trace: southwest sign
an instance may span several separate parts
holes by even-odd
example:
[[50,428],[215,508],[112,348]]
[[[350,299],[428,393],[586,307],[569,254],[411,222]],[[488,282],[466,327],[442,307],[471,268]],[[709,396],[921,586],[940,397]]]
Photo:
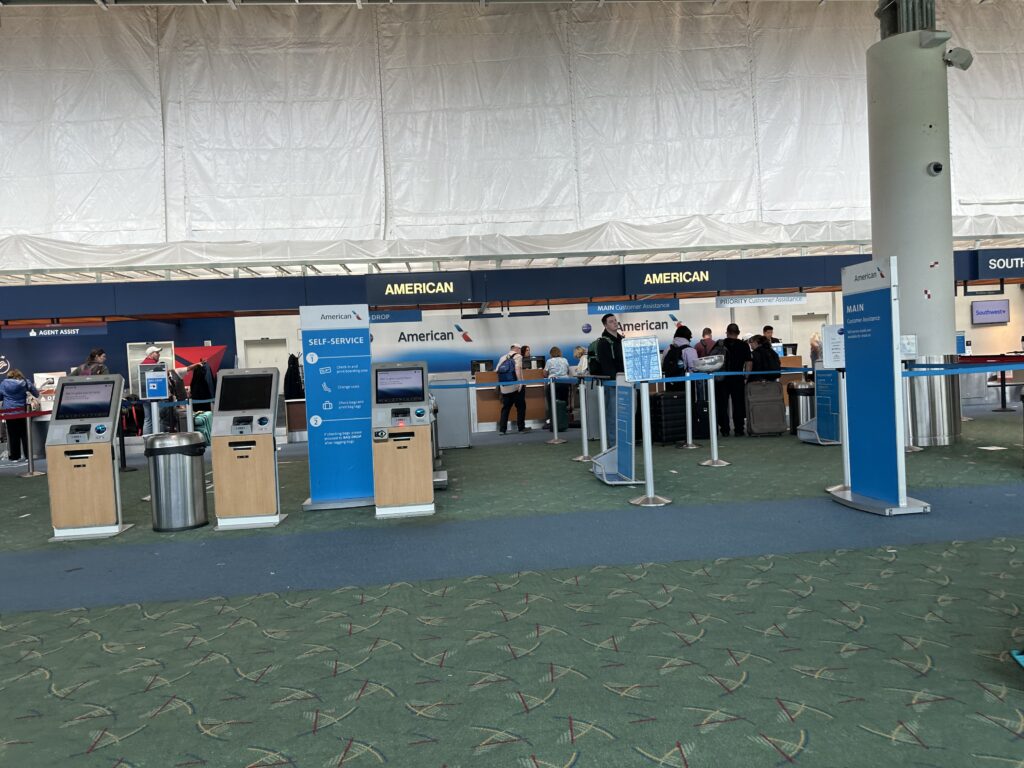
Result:
[[978,279],[1012,278],[1019,278],[1024,277],[1024,249],[993,249],[978,253],[977,257]]
[[372,305],[401,305],[457,303],[472,300],[472,284],[471,275],[467,272],[451,272],[445,273],[376,274],[367,276],[367,302]]

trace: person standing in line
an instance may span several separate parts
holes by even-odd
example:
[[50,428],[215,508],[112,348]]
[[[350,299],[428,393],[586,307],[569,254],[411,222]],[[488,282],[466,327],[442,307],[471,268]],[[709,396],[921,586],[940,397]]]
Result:
[[[692,339],[692,333],[688,327],[684,325],[676,329],[672,343],[666,352],[662,361],[662,374],[667,378],[680,377],[692,370],[698,358],[698,353],[691,343]],[[666,391],[685,391],[685,382],[670,382],[665,385]]]
[[81,365],[72,371],[71,375],[76,376],[105,375],[109,375],[109,369],[106,365],[107,356],[105,352],[102,348],[95,348],[90,351],[88,359]]
[[[546,377],[552,379],[568,377],[570,367],[567,359],[563,357],[560,347],[555,346],[549,349],[549,355],[544,367]],[[556,400],[568,403],[571,385],[564,383],[555,383],[555,396]],[[550,384],[545,389],[545,394],[548,404],[548,411],[550,415],[555,412],[555,404],[551,402]],[[545,429],[551,429],[551,422],[550,418],[546,420]]]
[[[5,411],[7,416],[26,412],[28,395],[39,398],[39,393],[35,386],[27,380],[20,370],[13,368],[8,371],[6,378],[0,384],[0,394],[3,398],[0,402],[0,410]],[[9,445],[8,450],[9,458],[12,463],[21,463],[23,451],[27,460],[28,454],[28,421],[24,418],[6,418]]]
[[780,378],[781,362],[779,357],[765,336],[755,335],[748,341],[751,348],[752,363],[750,370],[752,374],[747,377],[747,381],[776,381]]
[[705,357],[711,355],[716,342],[713,337],[711,328],[705,327],[702,332],[701,338],[694,347],[699,357]]
[[607,378],[609,383],[602,387],[605,404],[605,423],[607,439],[610,448],[616,441],[616,388],[614,384],[617,374],[624,372],[624,363],[622,355],[622,335],[619,330],[619,323],[615,315],[609,313],[602,317],[603,332],[594,343],[597,361],[596,367],[593,359],[589,359],[591,371]]
[[580,346],[575,346],[573,353],[573,357],[577,359],[577,364],[574,369],[574,375],[581,377],[589,374],[588,365],[587,351],[586,347]]
[[520,433],[529,432],[533,430],[525,425],[526,415],[526,390],[524,385],[518,382],[523,382],[521,346],[512,343],[509,352],[500,359],[496,368],[499,378],[499,389],[501,394],[502,406],[499,419],[498,430],[501,435],[507,434],[508,421],[512,407],[516,407],[517,428]]
[[[716,402],[718,426],[723,437],[729,436],[730,432],[729,406],[732,405],[732,419],[733,431],[736,436],[745,436],[746,411],[745,406],[745,376],[733,375],[716,378]],[[750,370],[752,363],[752,356],[749,344],[739,339],[740,330],[737,324],[731,323],[727,326],[726,337],[723,341],[726,349],[725,360],[722,371],[736,374]]]

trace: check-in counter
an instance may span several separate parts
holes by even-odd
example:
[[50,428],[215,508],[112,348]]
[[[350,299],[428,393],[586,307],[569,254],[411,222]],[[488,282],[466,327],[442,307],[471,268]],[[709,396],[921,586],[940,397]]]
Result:
[[[501,405],[501,396],[498,390],[498,374],[494,371],[481,371],[474,374],[474,381],[478,384],[493,384],[495,387],[481,387],[476,389],[476,415],[474,428],[475,432],[495,431],[500,417]],[[526,384],[526,421],[544,421],[546,412],[546,400],[545,396],[546,374],[543,369],[524,369],[523,374]],[[516,412],[514,407],[509,420],[514,420]]]
[[[780,381],[782,387],[784,400],[788,408],[788,401],[787,384],[791,382],[800,382],[805,380],[804,373],[790,373],[788,374],[782,374]],[[797,355],[791,356],[780,356],[781,368],[798,368],[803,367],[802,356]]]

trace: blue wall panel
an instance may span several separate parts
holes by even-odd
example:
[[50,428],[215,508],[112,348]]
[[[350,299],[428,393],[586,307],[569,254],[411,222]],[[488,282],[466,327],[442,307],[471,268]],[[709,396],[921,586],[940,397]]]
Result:
[[87,284],[72,285],[56,285],[0,287],[0,320],[45,319],[64,316],[71,317],[91,317],[114,314],[115,296],[115,285]]
[[289,278],[266,278],[149,282],[117,285],[116,310],[108,313],[132,316],[145,315],[233,311],[294,310],[305,300],[305,285],[303,277]]

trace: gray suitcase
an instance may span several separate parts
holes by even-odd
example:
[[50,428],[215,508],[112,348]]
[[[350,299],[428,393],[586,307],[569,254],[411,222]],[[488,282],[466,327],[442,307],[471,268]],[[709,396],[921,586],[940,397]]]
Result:
[[746,413],[747,433],[753,436],[780,435],[787,431],[782,387],[779,381],[759,381],[746,383]]

